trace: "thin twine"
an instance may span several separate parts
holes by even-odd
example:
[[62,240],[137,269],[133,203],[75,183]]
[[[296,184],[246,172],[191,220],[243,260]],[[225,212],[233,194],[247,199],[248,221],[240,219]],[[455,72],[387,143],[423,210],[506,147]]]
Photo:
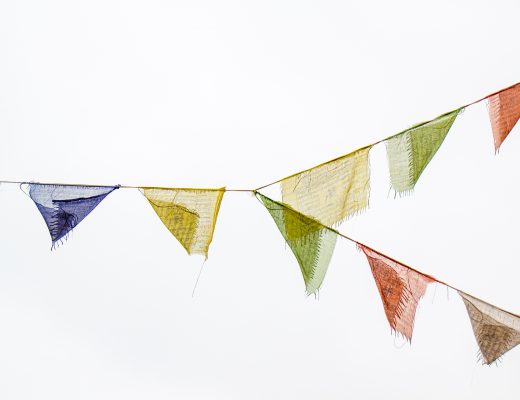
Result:
[[195,283],[194,286],[192,293],[192,298],[194,298],[195,292],[196,291],[203,268],[204,264],[205,266],[206,259],[204,259],[200,267],[200,269]]
[[[258,192],[255,192],[255,195],[260,195],[267,198],[274,203],[285,209],[289,210],[299,215],[311,220],[322,227],[355,244],[370,248],[374,252],[390,260],[435,282],[436,283],[443,285],[447,288],[451,289],[463,294],[468,295],[482,302],[489,304],[489,303],[473,295],[470,295],[464,291],[443,281],[416,269],[398,260],[376,250],[369,246],[346,235],[333,228],[322,223],[311,216],[302,213],[282,203],[272,200]],[[518,318],[520,318],[520,315],[515,314],[506,310],[500,308],[491,304],[495,308]],[[257,196],[258,201],[263,202],[258,198]]]
[[346,155],[341,156],[331,160],[324,162],[313,167],[296,173],[268,184],[262,186],[255,189],[257,191],[285,180],[302,173],[338,160],[358,151],[370,148],[395,137],[405,133],[412,129],[416,129],[421,127],[434,121],[448,114],[452,113],[456,111],[461,111],[493,96],[508,90],[520,84],[519,82],[500,90],[485,96],[475,101],[474,101],[448,112],[446,112],[430,120],[428,120],[413,126],[412,128],[408,128],[400,132],[357,149]]
[[81,184],[77,183],[73,184],[69,183],[43,182],[31,181],[32,182],[22,181],[0,180],[0,184],[16,184],[20,185],[29,184],[33,184],[55,186],[72,186],[93,187],[112,188],[114,187],[118,189],[159,189],[182,190],[190,190],[213,191],[238,192],[255,192],[251,189],[243,189],[211,188],[184,188],[170,187],[152,186],[154,187],[146,186],[120,185],[118,185]]
[[[229,189],[223,188],[222,190],[226,192],[248,192],[253,193],[265,188],[281,182],[295,176],[311,170],[328,164],[346,157],[354,153],[377,145],[390,139],[405,133],[413,129],[419,128],[455,111],[461,111],[484,100],[508,90],[520,84],[519,82],[502,89],[448,112],[446,112],[434,118],[415,125],[400,132],[357,149],[345,155],[340,156],[309,168],[295,173],[267,184],[261,186],[254,189]],[[82,186],[111,187],[113,186],[107,185],[80,184],[58,183],[50,183],[30,182],[20,181],[0,180],[0,183],[15,184],[25,184],[30,183],[46,185],[77,186]],[[162,187],[158,186],[152,187],[128,185],[114,185],[119,188],[126,189],[136,189],[145,188],[164,189],[187,190],[220,190],[222,189],[186,188],[182,188]]]
[[[460,107],[445,113],[433,119],[423,122],[405,130],[355,150],[347,154],[322,163],[313,167],[306,169],[270,183],[259,187],[255,189],[228,189],[224,188],[220,189],[180,188],[158,187],[147,187],[158,189],[191,190],[222,190],[226,192],[247,192],[255,194],[256,197],[259,194],[263,196],[259,191],[260,190],[273,185],[300,174],[333,162],[348,156],[358,151],[369,148],[402,134],[406,133],[411,129],[417,129],[455,111],[461,111],[486,99],[510,89],[520,84],[519,82]],[[432,276],[424,273],[407,265],[404,263],[375,250],[368,246],[326,225],[315,219],[289,207],[281,203],[271,200],[282,207],[293,211],[300,215],[312,220],[324,228],[353,243],[370,248],[374,252],[399,264],[406,268],[460,293],[469,294]],[[19,181],[0,180],[0,183],[15,184],[21,185],[26,184],[58,185],[65,186],[108,187],[115,187],[108,185],[76,184],[60,183],[46,183]],[[114,185],[118,188],[127,189],[135,189],[146,188],[142,186],[122,185]],[[203,261],[192,295],[194,295],[202,270],[204,263]],[[519,318],[520,316],[494,306],[492,306],[502,311]],[[485,303],[485,301],[475,296],[469,295],[476,299]]]

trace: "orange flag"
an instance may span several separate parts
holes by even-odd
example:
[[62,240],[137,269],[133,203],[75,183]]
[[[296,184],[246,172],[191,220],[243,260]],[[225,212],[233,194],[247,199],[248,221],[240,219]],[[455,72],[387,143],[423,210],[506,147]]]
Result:
[[410,343],[412,337],[415,315],[419,300],[424,294],[429,283],[436,281],[431,277],[417,272],[365,246],[358,244],[358,248],[362,250],[366,256],[370,265],[373,275],[381,297],[387,318],[393,331],[400,332]]
[[520,83],[503,91],[493,95],[488,98],[489,102],[489,114],[491,122],[495,146],[495,151],[498,151],[501,145],[520,118]]

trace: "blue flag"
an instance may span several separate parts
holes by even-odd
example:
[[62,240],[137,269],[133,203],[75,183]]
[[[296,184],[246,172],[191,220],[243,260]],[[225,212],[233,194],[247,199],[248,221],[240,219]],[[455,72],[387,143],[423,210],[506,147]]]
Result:
[[118,188],[118,186],[83,186],[61,185],[33,184],[29,184],[29,195],[36,205],[44,219],[49,230],[52,241],[52,248],[54,248],[57,242],[62,242],[63,238],[67,238],[70,231],[78,225],[109,193]]

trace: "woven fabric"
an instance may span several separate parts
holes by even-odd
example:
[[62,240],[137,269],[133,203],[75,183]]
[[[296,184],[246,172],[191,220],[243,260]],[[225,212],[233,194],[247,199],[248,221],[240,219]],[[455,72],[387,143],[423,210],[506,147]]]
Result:
[[463,292],[459,291],[458,293],[461,297],[466,307],[480,352],[480,357],[483,363],[489,365],[520,343],[520,317],[498,308],[471,296]]
[[368,207],[370,187],[369,152],[370,148],[364,148],[348,155],[290,177],[281,182],[282,196],[282,201],[301,213],[314,218],[327,226],[332,226],[339,223],[347,218],[360,212]]
[[387,153],[390,173],[391,183],[395,191],[401,194],[412,191],[419,178],[428,164],[432,159],[441,145],[455,120],[460,110],[457,110],[452,112],[445,114],[430,122],[413,127],[406,131],[387,140],[386,139]]
[[435,281],[430,277],[419,273],[365,246],[358,244],[358,247],[363,251],[366,256],[370,266],[383,303],[386,316],[393,331],[398,332],[411,342],[413,331],[415,315],[418,304],[425,292],[429,283]]
[[210,244],[212,240],[221,202],[226,188],[214,189],[174,189],[152,188],[140,188],[141,191],[147,199],[162,222],[177,239],[189,254],[201,254],[207,258]]
[[520,118],[520,84],[518,84],[506,90],[489,97],[489,114],[494,138],[495,150],[498,151],[501,145]]
[[289,206],[283,203],[277,202],[257,193],[264,205],[271,215],[282,235],[294,254],[299,264],[300,268],[306,287],[307,294],[312,294],[318,291],[326,274],[335,246],[337,238],[337,234],[333,231],[325,227],[317,221],[302,214],[294,210]]
[[112,186],[83,186],[61,185],[29,184],[29,196],[34,202],[44,219],[49,231],[52,241],[52,247],[54,248],[58,242],[62,242],[62,239],[66,239],[71,231],[110,193],[118,187]]

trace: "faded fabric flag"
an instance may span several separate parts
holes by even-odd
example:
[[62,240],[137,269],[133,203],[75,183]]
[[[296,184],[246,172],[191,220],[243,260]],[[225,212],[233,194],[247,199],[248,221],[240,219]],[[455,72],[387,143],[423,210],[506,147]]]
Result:
[[471,323],[477,343],[480,349],[480,357],[483,363],[489,365],[520,343],[520,316],[515,315],[494,306],[460,291],[458,291],[466,307]]
[[52,248],[54,248],[59,241],[61,243],[63,238],[67,238],[69,233],[109,194],[119,186],[83,186],[65,185],[37,184],[29,183],[29,196],[34,202],[44,219],[49,230],[52,241]]
[[506,90],[493,95],[488,98],[489,113],[494,139],[495,151],[498,151],[501,145],[520,118],[520,84],[518,84]]
[[221,202],[226,188],[212,189],[177,189],[151,188],[139,188],[151,205],[162,222],[177,239],[189,254],[201,254],[207,258],[210,244],[212,240]]
[[297,174],[285,179],[281,182],[282,196],[282,201],[301,213],[314,218],[327,226],[338,224],[347,218],[361,212],[368,207],[370,188],[369,152],[371,147],[367,147],[356,151],[340,158]]
[[300,268],[306,287],[306,291],[308,295],[316,293],[320,287],[327,271],[335,246],[337,238],[336,232],[324,226],[319,222],[296,211],[286,204],[274,201],[263,195],[257,192],[257,194],[272,217],[285,240],[294,254],[299,264]]
[[358,244],[358,248],[363,251],[366,256],[372,271],[373,276],[382,300],[386,316],[393,331],[400,332],[410,343],[412,338],[416,310],[419,302],[425,293],[428,284],[435,281],[431,276],[424,275],[401,264],[363,245]]
[[390,173],[391,183],[395,191],[401,194],[411,192],[425,168],[432,159],[441,145],[455,120],[461,109],[459,109],[440,116],[434,120],[423,124],[419,124],[405,131],[386,140],[387,153]]

